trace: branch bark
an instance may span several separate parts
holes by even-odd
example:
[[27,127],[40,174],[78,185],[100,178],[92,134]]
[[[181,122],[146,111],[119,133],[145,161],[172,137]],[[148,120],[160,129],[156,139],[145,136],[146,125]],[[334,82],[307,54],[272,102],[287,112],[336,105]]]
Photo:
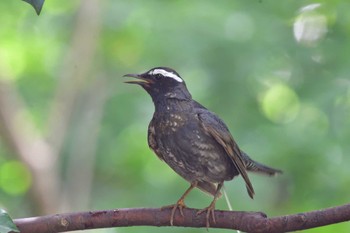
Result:
[[[101,228],[116,227],[139,226],[170,226],[170,213],[171,209],[141,208],[133,209],[121,209],[83,212],[60,214],[29,218],[15,219],[14,221],[21,233],[46,233],[71,231]],[[271,233],[295,231],[329,225],[350,220],[350,204],[329,208],[321,210],[269,218],[264,213],[258,212],[224,211],[215,210],[216,223],[211,223],[211,228],[217,228],[234,229],[246,232],[259,233],[267,232]],[[177,212],[174,219],[174,226],[190,227],[194,227],[198,228],[206,226],[206,221],[205,214],[197,215],[198,209],[184,208],[184,218]]]

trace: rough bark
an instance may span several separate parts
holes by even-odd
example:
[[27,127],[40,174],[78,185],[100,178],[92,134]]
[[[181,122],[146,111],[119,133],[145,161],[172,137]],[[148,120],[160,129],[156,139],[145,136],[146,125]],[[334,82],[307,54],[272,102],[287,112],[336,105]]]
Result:
[[[83,212],[60,214],[38,217],[18,219],[14,220],[21,233],[49,233],[91,229],[100,228],[139,226],[170,226],[170,209],[140,208],[134,209],[121,209]],[[246,232],[259,233],[267,232],[271,233],[296,231],[338,223],[350,220],[350,203],[346,205],[308,212],[269,218],[263,213],[257,212],[223,211],[215,210],[216,223],[211,222],[211,228],[217,228],[234,229]],[[197,215],[198,209],[185,208],[183,217],[177,212],[174,219],[174,226],[191,227],[200,228],[206,226],[206,221],[205,214]]]

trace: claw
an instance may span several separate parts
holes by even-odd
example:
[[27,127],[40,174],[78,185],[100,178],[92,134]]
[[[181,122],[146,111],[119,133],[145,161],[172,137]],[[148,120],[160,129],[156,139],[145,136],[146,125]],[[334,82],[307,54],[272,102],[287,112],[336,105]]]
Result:
[[187,207],[184,202],[185,197],[186,197],[191,190],[197,186],[197,182],[192,182],[191,185],[185,192],[177,202],[176,204],[162,207],[161,210],[168,208],[172,208],[170,219],[170,225],[173,226],[173,222],[176,210],[177,209],[179,209],[181,216],[184,217],[183,208],[187,208]]
[[197,215],[199,215],[203,213],[204,212],[206,212],[206,225],[207,231],[210,226],[210,214],[212,219],[212,220],[214,224],[216,224],[215,213],[214,214],[215,209],[215,205],[217,200],[220,193],[220,189],[222,188],[223,184],[223,182],[222,182],[218,184],[216,192],[213,200],[209,206],[197,212]]
[[162,210],[168,208],[172,208],[170,219],[170,225],[173,226],[173,222],[175,214],[177,209],[179,209],[181,216],[184,217],[183,210],[183,208],[187,208],[187,207],[184,202],[184,201],[180,199],[177,203],[173,205],[165,206],[161,208]]
[[187,208],[183,200],[178,201],[175,205],[174,205],[171,213],[171,217],[170,222],[171,226],[173,226],[173,221],[175,214],[177,208],[178,208],[182,217],[184,217],[183,210],[183,208]]
[[212,219],[212,220],[214,224],[216,224],[215,213],[214,215],[215,207],[215,202],[212,202],[209,206],[197,212],[197,215],[199,215],[205,212],[206,212],[206,228],[208,229],[210,226],[210,214]]

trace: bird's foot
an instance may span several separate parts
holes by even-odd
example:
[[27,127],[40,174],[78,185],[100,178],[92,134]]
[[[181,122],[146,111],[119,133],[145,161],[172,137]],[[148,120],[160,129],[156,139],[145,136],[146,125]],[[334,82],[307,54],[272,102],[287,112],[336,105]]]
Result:
[[197,215],[199,215],[205,212],[206,212],[206,228],[208,229],[210,226],[210,221],[209,223],[210,216],[211,216],[213,223],[216,224],[215,213],[214,215],[215,207],[215,203],[216,202],[212,203],[207,207],[197,212]]
[[184,202],[184,200],[180,199],[177,203],[173,205],[169,205],[167,206],[161,207],[161,210],[165,209],[172,208],[170,220],[170,225],[173,226],[173,222],[176,210],[179,209],[181,216],[184,217],[183,210],[183,208],[187,208],[187,207]]

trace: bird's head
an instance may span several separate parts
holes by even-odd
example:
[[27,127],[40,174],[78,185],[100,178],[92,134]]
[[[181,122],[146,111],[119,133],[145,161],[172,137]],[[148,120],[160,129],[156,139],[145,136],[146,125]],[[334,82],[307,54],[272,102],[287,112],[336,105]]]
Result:
[[126,83],[137,84],[144,88],[151,96],[155,103],[157,100],[171,98],[183,100],[181,99],[191,99],[191,96],[187,89],[186,85],[184,81],[176,71],[170,68],[166,67],[156,67],[144,73],[138,74],[127,74],[123,77],[132,77],[138,79],[131,81],[126,81]]

